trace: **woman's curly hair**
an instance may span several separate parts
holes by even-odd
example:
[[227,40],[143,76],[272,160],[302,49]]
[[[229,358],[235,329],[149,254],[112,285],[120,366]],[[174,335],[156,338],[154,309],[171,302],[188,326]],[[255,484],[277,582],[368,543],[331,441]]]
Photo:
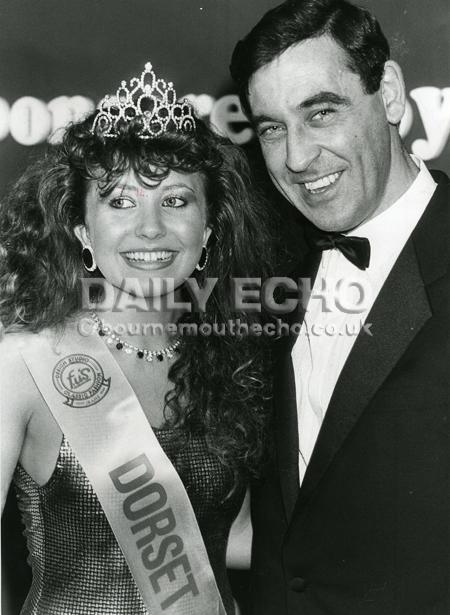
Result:
[[[86,192],[89,181],[101,177],[106,186],[113,186],[126,171],[133,170],[140,178],[163,178],[172,170],[187,173],[199,172],[204,177],[207,203],[207,222],[212,231],[208,244],[209,257],[205,270],[196,274],[200,284],[204,277],[216,277],[218,281],[208,301],[206,313],[191,313],[182,318],[190,322],[220,325],[239,318],[241,325],[257,323],[257,316],[250,312],[237,313],[233,304],[233,277],[263,277],[269,276],[272,258],[267,208],[253,186],[245,156],[237,147],[215,133],[200,119],[196,119],[196,130],[191,132],[166,132],[156,138],[145,140],[138,137],[139,122],[131,121],[121,126],[118,137],[108,138],[92,132],[94,114],[69,127],[60,144],[50,147],[47,154],[28,168],[1,204],[0,227],[0,318],[7,330],[19,328],[37,332],[47,327],[60,327],[81,309],[80,279],[87,276],[82,266],[80,245],[73,232],[75,226],[84,222]],[[227,335],[184,337],[180,352],[168,373],[173,387],[166,396],[166,418],[176,427],[174,436],[184,441],[195,433],[204,433],[210,448],[236,476],[258,474],[264,450],[270,379],[266,359],[266,343],[262,337]]]

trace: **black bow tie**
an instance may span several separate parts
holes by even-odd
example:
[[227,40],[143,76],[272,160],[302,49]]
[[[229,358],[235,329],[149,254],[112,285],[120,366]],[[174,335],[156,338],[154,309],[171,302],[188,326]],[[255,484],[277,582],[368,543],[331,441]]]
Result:
[[323,231],[309,225],[305,230],[306,239],[311,247],[318,251],[322,251],[330,249],[338,249],[349,261],[363,271],[369,266],[370,258],[370,243],[368,239],[355,236],[348,236],[341,233]]

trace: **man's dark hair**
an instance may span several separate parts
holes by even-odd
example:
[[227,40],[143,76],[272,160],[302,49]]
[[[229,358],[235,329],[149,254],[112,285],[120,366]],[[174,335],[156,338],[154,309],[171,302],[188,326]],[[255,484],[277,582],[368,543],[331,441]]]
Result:
[[244,39],[238,42],[234,50],[230,66],[231,74],[238,87],[241,103],[245,112],[251,117],[251,112],[248,99],[248,85],[253,74],[260,68],[269,63],[290,47],[307,39],[328,35],[345,51],[348,57],[348,68],[360,76],[366,93],[371,94],[379,89],[385,63],[389,58],[390,52],[389,45],[375,17],[368,11],[343,0],[288,0],[268,12],[263,17]]

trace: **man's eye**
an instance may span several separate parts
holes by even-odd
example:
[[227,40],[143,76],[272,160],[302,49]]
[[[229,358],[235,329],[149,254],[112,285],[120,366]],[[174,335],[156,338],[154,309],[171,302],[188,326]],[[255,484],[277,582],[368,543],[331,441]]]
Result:
[[165,198],[162,203],[164,207],[178,208],[183,206],[186,205],[186,200],[183,198],[176,196],[170,196],[166,198]]
[[276,137],[280,135],[282,131],[282,126],[280,125],[267,125],[259,129],[258,133],[261,138],[268,139]]
[[335,113],[334,109],[328,108],[324,108],[313,114],[312,119],[312,120],[317,121],[323,121],[328,119]]
[[136,206],[133,200],[129,198],[123,197],[118,197],[114,198],[109,201],[109,205],[114,208],[120,209],[124,209],[131,208]]

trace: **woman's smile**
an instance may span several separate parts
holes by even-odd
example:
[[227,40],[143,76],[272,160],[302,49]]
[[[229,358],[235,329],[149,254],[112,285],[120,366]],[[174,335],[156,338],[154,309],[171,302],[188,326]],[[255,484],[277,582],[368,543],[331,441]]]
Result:
[[160,250],[136,250],[121,252],[121,254],[128,266],[143,270],[156,270],[168,267],[173,263],[178,253],[177,251],[166,249]]

